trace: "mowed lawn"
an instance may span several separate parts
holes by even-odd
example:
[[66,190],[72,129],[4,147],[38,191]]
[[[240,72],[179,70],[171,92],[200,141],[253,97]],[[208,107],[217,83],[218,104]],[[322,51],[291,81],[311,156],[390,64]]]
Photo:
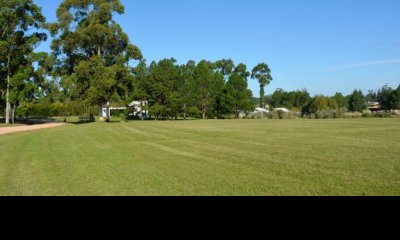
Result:
[[122,123],[96,123],[80,125],[69,125],[58,128],[0,136],[0,195],[13,196],[50,195],[65,196],[118,195],[165,195],[248,196],[281,195],[285,196],[300,195],[358,195],[400,195],[400,119],[344,119],[342,120],[228,120],[155,122],[151,121]]

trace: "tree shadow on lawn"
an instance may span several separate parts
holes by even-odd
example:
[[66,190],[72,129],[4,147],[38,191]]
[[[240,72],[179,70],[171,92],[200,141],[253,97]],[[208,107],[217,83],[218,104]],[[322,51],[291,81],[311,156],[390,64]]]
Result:
[[16,119],[15,124],[22,125],[39,125],[53,123],[61,123],[61,121],[57,121],[56,119],[45,117],[37,117],[33,118],[20,118]]

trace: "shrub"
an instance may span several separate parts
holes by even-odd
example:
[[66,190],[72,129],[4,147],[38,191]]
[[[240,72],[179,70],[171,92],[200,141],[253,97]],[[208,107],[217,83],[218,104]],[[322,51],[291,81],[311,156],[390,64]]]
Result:
[[279,119],[280,117],[279,118],[279,113],[276,111],[272,111],[274,112],[270,112],[268,116],[269,116],[270,119]]
[[340,108],[336,110],[334,114],[334,118],[344,118],[345,115],[347,111],[347,108]]
[[363,113],[363,117],[368,118],[370,118],[374,117],[372,113]]
[[383,112],[379,112],[372,114],[377,118],[391,118],[392,116],[392,114],[391,113]]
[[286,119],[287,118],[287,114],[285,112],[281,111],[277,111],[279,118],[280,119]]

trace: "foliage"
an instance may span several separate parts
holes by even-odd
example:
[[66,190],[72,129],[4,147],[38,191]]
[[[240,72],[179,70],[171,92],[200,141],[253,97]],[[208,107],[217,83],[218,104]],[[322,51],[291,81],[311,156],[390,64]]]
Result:
[[124,14],[124,8],[119,0],[90,0],[86,1],[64,0],[57,10],[57,23],[49,24],[49,28],[54,39],[52,45],[52,50],[57,59],[55,66],[55,70],[58,76],[62,77],[62,83],[64,87],[69,89],[70,98],[85,100],[90,104],[98,104],[101,108],[106,102],[113,101],[118,101],[122,99],[126,99],[128,94],[133,91],[133,78],[129,71],[128,65],[131,60],[140,60],[142,55],[138,47],[130,43],[127,35],[123,32],[121,28],[113,19],[114,14]]
[[363,117],[368,118],[391,118],[396,117],[392,114],[387,112],[375,112],[373,113],[365,113],[364,112]]
[[253,68],[251,76],[252,79],[257,79],[260,85],[260,107],[263,108],[265,107],[264,97],[265,95],[265,87],[270,84],[270,83],[273,79],[271,75],[271,71],[269,67],[266,63],[260,63],[255,67]]
[[58,116],[62,117],[67,116],[77,116],[88,115],[92,114],[93,115],[97,114],[98,110],[96,106],[90,106],[81,101],[73,101],[75,102],[70,101],[63,103],[57,101],[52,103],[44,102],[22,102],[16,112],[20,117],[28,117],[32,116],[37,117],[54,117]]
[[194,80],[194,97],[196,100],[198,107],[202,113],[202,118],[206,120],[210,111],[213,107],[216,97],[221,91],[215,87],[220,86],[218,82],[222,83],[224,80],[220,74],[215,74],[214,69],[214,64],[205,60],[201,60],[198,64],[194,70],[193,74]]
[[[160,60],[147,65],[139,48],[131,43],[127,35],[115,20],[115,14],[124,14],[124,7],[119,0],[63,0],[56,12],[57,18],[56,22],[46,24],[39,7],[34,4],[32,0],[0,0],[0,106],[2,112],[8,117],[12,109],[19,115],[80,115],[88,113],[95,114],[108,102],[125,106],[134,100],[146,101],[150,104],[146,108],[155,119],[202,118],[237,118],[243,113],[249,114],[250,118],[271,118],[275,119],[298,118],[297,113],[301,112],[304,118],[324,118],[361,117],[367,101],[379,101],[383,109],[388,111],[400,108],[400,86],[395,90],[385,86],[377,92],[370,90],[364,98],[362,91],[355,90],[348,98],[339,92],[332,97],[318,95],[312,98],[306,89],[287,92],[279,88],[272,94],[265,97],[265,87],[272,82],[271,70],[266,63],[260,63],[249,72],[244,62],[236,65],[232,59],[222,59],[214,62],[203,60],[197,63],[191,60],[180,66],[174,58]],[[52,53],[34,53],[35,47],[48,37],[42,30],[46,26],[54,39],[51,45]],[[270,104],[270,109],[284,107],[293,110],[288,114],[281,112],[272,112],[268,114],[251,113],[257,105],[263,108]],[[248,86],[248,77],[258,80],[260,87],[260,98],[253,98]],[[353,114],[344,114],[348,108]]]
[[318,118],[318,112],[320,112],[324,110],[333,110],[338,109],[338,106],[336,102],[333,98],[326,97],[321,95],[318,95],[314,97],[310,102],[303,110],[303,114],[310,114],[312,113],[317,114],[316,118],[317,117]]
[[398,89],[394,90],[386,85],[383,87],[378,92],[377,97],[382,109],[387,111],[390,110],[396,109],[400,109],[400,85]]
[[361,90],[355,90],[349,97],[349,110],[353,112],[361,112],[366,109],[366,104],[364,96]]
[[33,66],[34,58],[34,48],[42,41],[46,40],[47,35],[40,31],[45,23],[45,19],[41,12],[41,9],[31,0],[0,0],[0,83],[1,97],[5,98],[6,108],[6,123],[9,123],[10,112],[12,104],[14,110],[19,103],[27,98],[31,97],[37,90],[38,83],[33,82],[34,74]]
[[393,94],[394,100],[393,108],[396,109],[400,110],[400,84],[396,90],[395,90]]
[[277,89],[271,96],[269,101],[272,107],[278,108],[283,107],[290,109],[296,108],[301,110],[308,105],[311,100],[311,99],[310,95],[306,89],[288,92],[287,92],[282,89]]
[[365,101],[368,102],[376,102],[378,101],[378,97],[377,93],[373,90],[369,90],[367,95],[365,97]]
[[249,111],[253,110],[252,101],[251,103],[252,92],[248,89],[247,80],[248,73],[244,64],[239,64],[235,69],[235,71],[229,76],[229,80],[225,85],[222,96],[222,106],[226,113],[234,113],[236,118],[239,118],[239,114],[243,111]]
[[336,93],[333,97],[333,98],[336,102],[339,108],[348,108],[349,106],[349,99],[341,93]]
[[157,63],[153,62],[150,67],[149,72],[149,79],[148,77],[149,87],[148,98],[150,106],[152,106],[150,112],[157,118],[168,118],[168,116],[177,116],[178,108],[179,108],[177,88],[179,79],[179,67],[175,64],[177,60],[173,59],[164,59]]

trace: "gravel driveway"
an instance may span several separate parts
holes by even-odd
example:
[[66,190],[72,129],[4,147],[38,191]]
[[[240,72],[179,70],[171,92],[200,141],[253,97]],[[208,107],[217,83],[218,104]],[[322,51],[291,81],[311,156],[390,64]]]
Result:
[[0,127],[0,135],[3,135],[13,133],[26,131],[30,131],[42,129],[51,128],[57,127],[65,125],[65,123],[48,123],[50,124],[45,124],[26,126],[7,127]]

